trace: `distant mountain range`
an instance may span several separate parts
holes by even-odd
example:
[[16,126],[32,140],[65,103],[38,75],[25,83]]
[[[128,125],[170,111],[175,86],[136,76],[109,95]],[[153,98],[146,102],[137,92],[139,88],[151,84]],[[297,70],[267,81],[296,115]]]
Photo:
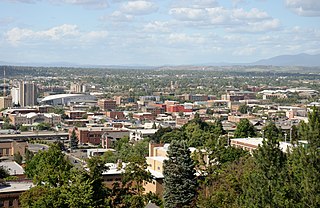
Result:
[[303,53],[295,55],[285,55],[277,56],[267,59],[263,59],[256,62],[254,62],[248,65],[263,65],[282,66],[310,66],[308,67],[316,66],[320,66],[320,54],[315,55],[311,55]]
[[[235,66],[233,65],[244,66],[262,65],[269,66],[295,66],[316,67],[320,67],[320,54],[312,55],[304,53],[294,55],[283,55],[277,56],[267,59],[263,59],[255,62],[249,63],[214,63],[200,64],[196,64],[196,66]],[[4,62],[0,61],[0,65],[28,66],[43,67],[72,67],[95,68],[128,68],[126,69],[135,68],[139,68],[144,69],[151,68],[155,68],[155,66],[139,65],[88,65],[84,65],[65,62],[41,63],[16,63]],[[167,65],[173,67],[175,65]]]

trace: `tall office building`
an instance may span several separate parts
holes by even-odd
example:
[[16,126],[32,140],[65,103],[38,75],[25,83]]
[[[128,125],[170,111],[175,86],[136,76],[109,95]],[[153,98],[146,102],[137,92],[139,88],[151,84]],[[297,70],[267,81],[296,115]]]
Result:
[[16,105],[20,104],[20,91],[18,87],[15,87],[11,88],[11,95],[13,104]]
[[85,93],[87,89],[86,90],[86,85],[82,83],[71,83],[70,88],[70,92],[73,93]]
[[23,82],[19,82],[19,102],[20,106],[24,107],[27,106],[33,106],[37,104],[37,86],[35,83],[31,82],[27,82],[21,81]]

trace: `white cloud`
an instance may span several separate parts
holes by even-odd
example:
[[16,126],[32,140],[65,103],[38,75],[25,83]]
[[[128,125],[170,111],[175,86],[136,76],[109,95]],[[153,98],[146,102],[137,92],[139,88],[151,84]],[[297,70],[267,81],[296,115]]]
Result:
[[23,39],[32,36],[34,32],[32,30],[26,29],[12,28],[14,29],[12,29],[6,33],[6,37],[7,41],[13,45],[18,45],[18,43]]
[[106,21],[110,20],[114,22],[129,22],[133,20],[134,18],[134,16],[133,15],[125,14],[119,11],[115,11],[109,15],[102,16],[100,19],[104,21]]
[[67,3],[65,4],[79,5],[83,6],[87,8],[94,9],[100,9],[107,8],[109,5],[107,0],[52,0],[50,1],[57,3],[55,2]]
[[169,22],[166,21],[162,22],[164,21],[153,21],[155,22],[151,22],[145,25],[144,26],[144,31],[149,32],[169,32],[170,30],[170,26]]
[[4,0],[7,1],[15,3],[36,3],[37,1],[41,1],[39,0]]
[[201,35],[188,35],[184,33],[173,33],[169,35],[168,39],[169,43],[182,43],[199,44],[203,44],[205,42],[205,38],[201,37]]
[[206,10],[202,9],[194,8],[172,8],[174,9],[170,9],[169,14],[174,16],[176,19],[184,21],[199,21],[204,19],[207,17],[207,13]]
[[[53,4],[67,4],[84,6],[85,8],[94,9],[101,9],[106,8],[109,6],[107,0],[49,0],[47,1]],[[40,0],[5,0],[7,1],[15,3],[36,3],[42,1]]]
[[36,31],[29,29],[14,28],[6,32],[5,36],[7,41],[14,46],[18,46],[22,41],[27,43],[31,41],[64,41],[68,40],[73,41],[79,40],[80,41],[87,41],[104,38],[108,35],[106,31],[97,31],[85,32],[81,32],[76,25],[63,24],[59,26],[51,28],[47,30]]
[[145,15],[150,14],[157,11],[158,9],[157,5],[152,2],[151,2],[140,0],[136,1],[131,1],[127,2],[122,5],[121,10],[122,11],[125,13],[133,15]]
[[201,9],[206,8],[217,7],[219,5],[217,1],[215,0],[177,0],[173,2],[173,6],[171,7],[177,8],[181,7],[185,7],[187,5],[192,8],[199,8]]
[[303,16],[320,16],[320,1],[318,0],[285,0],[286,6],[291,10],[298,15]]
[[255,53],[256,53],[257,48],[249,45],[246,46],[238,49],[236,49],[233,53],[233,55],[242,56],[249,56],[254,54]]
[[169,10],[169,14],[175,18],[176,20],[181,21],[185,24],[193,27],[212,26],[224,26],[229,31],[259,32],[278,29],[280,26],[280,21],[271,17],[267,12],[254,8],[248,11],[241,8],[234,8],[230,9],[219,6],[214,7],[202,8],[195,8],[192,4],[188,7],[176,7]]
[[238,31],[257,32],[266,31],[270,29],[277,29],[280,25],[280,21],[269,16],[267,12],[258,10],[259,9],[254,8],[246,12],[244,9],[229,9],[222,7],[201,8],[186,7],[182,8],[174,8],[170,9],[169,14],[179,21],[187,22],[190,26],[195,27],[200,26],[221,25],[228,26],[228,31]]
[[233,18],[234,17],[238,19],[247,19],[258,20],[263,19],[270,18],[267,12],[261,11],[256,8],[253,8],[249,11],[248,12],[241,8],[242,9],[236,9],[232,11]]
[[232,32],[261,32],[277,30],[280,28],[280,20],[276,19],[269,19],[259,22],[249,22],[246,24],[242,26],[234,27],[229,27],[228,26],[227,31]]

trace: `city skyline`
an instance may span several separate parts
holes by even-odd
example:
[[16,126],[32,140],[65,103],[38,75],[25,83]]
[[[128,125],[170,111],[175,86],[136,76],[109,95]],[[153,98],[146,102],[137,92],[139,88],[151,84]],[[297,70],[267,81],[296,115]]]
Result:
[[136,1],[116,0],[59,0],[55,1],[27,0],[5,0],[0,3],[0,61],[20,63],[34,63],[67,62],[79,64],[116,65],[142,64],[149,65],[182,64],[219,63],[223,62],[236,63],[246,63],[283,54],[296,54],[303,53],[316,54],[320,53],[320,3],[316,0],[270,0],[235,0],[231,1],[211,0],[166,0],[162,1],[140,0]]

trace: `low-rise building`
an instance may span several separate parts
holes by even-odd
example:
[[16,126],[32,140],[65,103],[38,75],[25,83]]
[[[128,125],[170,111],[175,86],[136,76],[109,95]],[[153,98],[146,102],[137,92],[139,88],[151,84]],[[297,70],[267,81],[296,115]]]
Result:
[[121,111],[108,111],[104,114],[108,117],[114,119],[121,120],[125,119],[125,116],[123,112]]
[[[96,145],[103,144],[103,140],[110,139],[119,139],[125,136],[129,136],[129,130],[111,128],[109,127],[77,127],[75,128],[74,129],[76,134],[79,142],[79,144],[88,144],[88,143]],[[73,129],[74,128],[70,128],[69,131],[69,137],[71,136]]]
[[34,186],[32,182],[30,181],[25,181],[21,182],[10,182],[3,185],[4,184],[0,184],[0,207],[9,208],[18,208],[20,207],[19,200],[20,195]]
[[[236,139],[231,139],[230,144],[232,146],[236,147],[241,148],[250,152],[251,153],[260,146],[263,145],[263,138],[234,138]],[[282,151],[286,153],[289,149],[293,147],[294,146],[290,143],[284,142],[279,142],[279,146]]]
[[111,100],[101,99],[102,100],[98,100],[98,105],[100,109],[106,111],[115,110],[117,105],[116,106],[116,102],[115,100]]
[[147,137],[151,136],[157,132],[159,130],[157,129],[134,129],[130,130],[130,135],[129,137],[130,141],[138,141],[142,140]]
[[12,97],[10,96],[3,96],[5,97],[0,97],[0,109],[12,107],[13,103],[12,102]]
[[69,118],[70,119],[80,119],[84,118],[87,114],[87,112],[86,111],[78,110],[71,110],[69,111],[65,111],[65,113]]
[[0,166],[1,166],[6,170],[7,170],[10,176],[14,176],[19,178],[21,179],[23,179],[27,176],[25,176],[25,172],[24,170],[17,162],[13,161],[2,161],[0,162]]
[[146,112],[144,113],[137,113],[133,114],[133,118],[141,121],[144,120],[154,120],[155,118],[155,116],[151,113]]
[[13,155],[18,153],[19,152],[22,156],[25,155],[25,152],[28,145],[27,142],[26,142],[22,140],[2,139],[0,139],[0,157],[3,156],[13,156]]
[[13,125],[31,125],[35,123],[48,123],[52,125],[52,126],[61,123],[61,116],[57,114],[51,113],[37,113],[31,112],[33,113],[21,114],[11,114],[8,116],[10,119],[10,123]]
[[125,171],[126,170],[124,170],[127,164],[120,161],[116,162],[118,163],[106,163],[106,167],[107,165],[109,168],[108,170],[103,172],[102,174],[103,180],[104,185],[109,188],[113,188],[114,183],[121,183],[122,179],[122,176]]
[[[160,196],[161,197],[163,193],[164,184],[163,183],[164,176],[163,175],[163,165],[165,160],[168,160],[167,152],[169,148],[170,144],[159,144],[149,143],[149,157],[146,157],[146,161],[148,165],[147,171],[148,171],[152,174],[153,178],[154,179],[150,182],[144,182],[144,186],[145,190],[146,193],[151,192],[156,194]],[[209,163],[209,159],[208,154],[203,154],[203,159],[207,165]],[[197,151],[199,151],[195,148],[191,147],[188,149],[192,152],[190,153],[192,154]],[[200,150],[204,153],[205,153],[204,150]]]

